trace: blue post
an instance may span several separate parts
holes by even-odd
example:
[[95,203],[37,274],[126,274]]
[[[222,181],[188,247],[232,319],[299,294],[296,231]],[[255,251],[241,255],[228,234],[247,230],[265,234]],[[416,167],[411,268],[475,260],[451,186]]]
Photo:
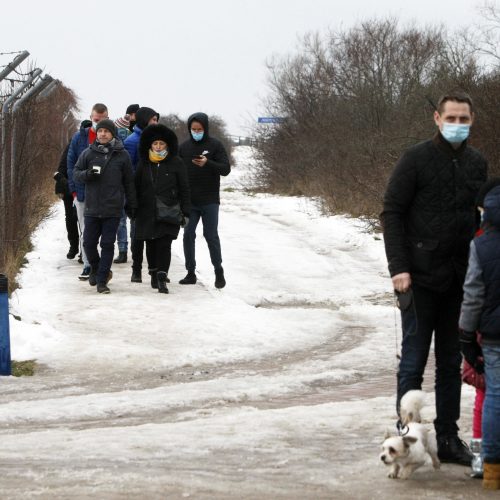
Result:
[[4,275],[0,273],[0,375],[11,375],[11,364],[10,343],[9,320],[8,288],[8,278]]

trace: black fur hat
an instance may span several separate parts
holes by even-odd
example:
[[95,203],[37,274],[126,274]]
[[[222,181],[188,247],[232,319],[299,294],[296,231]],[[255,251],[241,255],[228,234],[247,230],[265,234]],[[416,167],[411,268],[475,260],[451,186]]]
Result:
[[178,153],[178,140],[174,131],[162,124],[153,124],[146,127],[141,134],[139,149],[140,155],[144,158],[148,158],[148,152],[153,142],[157,140],[161,140],[167,143],[169,154],[169,156],[176,156]]

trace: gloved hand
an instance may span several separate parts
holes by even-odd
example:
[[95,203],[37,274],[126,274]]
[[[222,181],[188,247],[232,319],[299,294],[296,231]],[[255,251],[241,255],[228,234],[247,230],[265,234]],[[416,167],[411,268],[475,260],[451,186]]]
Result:
[[99,177],[99,173],[98,173],[91,167],[86,170],[86,178],[89,180],[94,180],[98,178]]
[[183,222],[181,223],[181,227],[184,228],[188,225],[189,221],[189,217],[185,216],[183,216]]
[[125,207],[125,212],[128,218],[129,217],[131,219],[135,219],[136,217],[137,209],[135,208],[131,208]]
[[462,354],[464,358],[474,369],[478,374],[484,373],[484,362],[478,358],[482,358],[482,351],[481,347],[477,341],[477,336],[475,332],[460,330],[459,335],[460,347]]

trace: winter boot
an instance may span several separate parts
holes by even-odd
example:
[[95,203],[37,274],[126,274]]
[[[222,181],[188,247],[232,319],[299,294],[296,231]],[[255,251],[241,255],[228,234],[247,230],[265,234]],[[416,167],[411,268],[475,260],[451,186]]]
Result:
[[220,269],[216,269],[215,272],[215,277],[216,277],[215,281],[214,286],[219,289],[224,288],[226,284],[226,280],[225,280],[223,268],[221,267]]
[[71,245],[66,257],[71,260],[75,258],[79,251],[78,244],[75,246]]
[[471,476],[473,478],[479,478],[479,479],[483,478],[483,463],[481,455],[481,445],[482,439],[472,438],[470,444],[470,449],[473,455],[471,466],[472,467]]
[[131,278],[131,282],[138,283],[142,283],[142,275],[141,270],[135,270],[134,267],[132,273]]
[[80,264],[83,264],[83,260],[81,252],[78,256],[78,261],[76,261]]
[[448,436],[440,436],[437,438],[438,448],[438,457],[442,463],[454,463],[466,466],[471,466],[473,456],[467,445],[456,435],[452,435]]
[[97,286],[97,292],[103,294],[109,294],[110,292],[110,290],[108,286],[104,283],[98,283]]
[[168,289],[166,285],[167,281],[167,273],[163,271],[158,271],[157,274],[158,288],[158,292],[167,294],[169,293]]
[[96,286],[97,282],[97,274],[98,266],[91,266],[91,270],[89,275],[89,279],[88,281],[90,286]]
[[117,257],[113,262],[116,264],[120,264],[128,262],[127,261],[127,252],[125,251],[119,251],[119,255]]
[[151,287],[154,289],[158,289],[158,284],[157,269],[152,269],[148,271],[151,277]]
[[195,273],[194,271],[192,272],[188,272],[186,276],[182,279],[179,282],[179,284],[185,285],[196,284],[197,280],[197,278]]
[[482,484],[483,489],[496,490],[500,490],[500,463],[492,463],[484,462],[484,476]]

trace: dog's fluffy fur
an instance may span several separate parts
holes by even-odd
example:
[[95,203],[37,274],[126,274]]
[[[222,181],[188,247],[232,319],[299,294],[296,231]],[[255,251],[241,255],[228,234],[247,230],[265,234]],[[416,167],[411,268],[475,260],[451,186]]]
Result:
[[425,392],[413,390],[405,394],[401,400],[400,414],[403,427],[402,436],[387,437],[383,443],[380,458],[385,464],[391,467],[387,477],[406,479],[418,468],[425,464],[427,454],[431,458],[433,466],[436,470],[441,466],[437,454],[437,447],[435,434],[429,432],[421,422],[420,411],[425,402]]

